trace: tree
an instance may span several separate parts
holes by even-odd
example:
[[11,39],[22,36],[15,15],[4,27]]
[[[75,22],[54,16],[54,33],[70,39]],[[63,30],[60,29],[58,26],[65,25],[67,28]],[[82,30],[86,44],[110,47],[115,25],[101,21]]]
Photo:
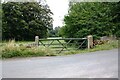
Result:
[[60,27],[58,26],[59,27],[55,27],[54,32],[55,36],[59,37],[60,36],[59,33]]
[[49,30],[49,34],[48,32],[49,37],[60,37],[59,31],[60,29],[59,25],[58,27],[56,27],[53,29]]
[[24,2],[26,3],[18,2],[9,2],[1,4],[3,5],[3,19],[2,17],[3,21],[3,39],[13,39],[13,38],[17,40],[33,40],[36,35],[40,36],[40,38],[47,37],[47,29],[49,29],[51,27],[52,23],[53,20],[51,16],[52,14],[52,13],[47,5],[44,6],[39,3],[35,2]]
[[113,3],[105,2],[82,2],[80,3],[76,3],[70,6],[69,13],[64,18],[65,26],[62,27],[61,31],[63,36],[66,37],[80,37],[78,38],[86,37],[88,35],[93,35],[95,39],[96,39],[102,36],[108,36],[113,34],[113,30],[115,29],[114,25],[116,24],[112,23],[113,16],[111,16],[112,8],[116,6],[113,4],[117,4],[117,2],[111,2]]
[[2,5],[0,3],[0,43],[2,40]]
[[112,7],[111,14],[112,17],[113,15],[112,22],[114,25],[113,34],[117,36],[119,39],[120,37],[120,2],[116,3],[112,4],[114,5],[111,5],[115,7]]

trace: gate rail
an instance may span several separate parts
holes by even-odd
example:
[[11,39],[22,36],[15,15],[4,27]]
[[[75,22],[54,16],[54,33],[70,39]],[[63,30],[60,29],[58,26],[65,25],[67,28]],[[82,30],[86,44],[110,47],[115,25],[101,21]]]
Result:
[[[65,49],[69,51],[67,45],[68,47],[68,43],[69,45],[72,40],[78,41],[79,40],[83,40],[80,45],[78,45],[77,49],[81,48],[86,41],[87,41],[87,48],[89,49],[93,47],[93,39],[91,35],[89,36],[86,37],[88,38],[55,38],[43,39],[39,39],[39,36],[35,36],[35,44],[38,46],[42,45],[42,46],[46,47],[50,47],[52,45],[56,45],[60,44],[58,45],[61,45],[62,46],[58,53],[60,53]],[[48,44],[44,43],[44,41],[50,41],[50,43],[46,43]],[[67,40],[67,42],[65,43],[61,42],[63,39],[64,41]],[[56,44],[52,43],[55,41],[56,41],[59,43],[57,44]],[[58,46],[58,48],[59,48],[59,47]]]

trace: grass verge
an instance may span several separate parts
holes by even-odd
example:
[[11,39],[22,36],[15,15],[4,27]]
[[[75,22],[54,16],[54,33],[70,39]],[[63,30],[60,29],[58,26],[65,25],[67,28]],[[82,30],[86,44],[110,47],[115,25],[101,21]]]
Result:
[[56,55],[54,51],[49,48],[41,47],[34,47],[36,46],[29,48],[25,47],[27,46],[21,45],[17,45],[14,40],[10,41],[7,43],[5,43],[7,44],[1,47],[2,49],[2,58],[6,58],[19,57],[26,57],[41,56],[55,56]]
[[75,50],[67,52],[66,52],[60,55],[67,55],[74,54],[83,53],[92,52],[104,50],[108,50],[118,48],[118,40],[112,40],[114,41],[110,41],[104,44],[100,45],[93,46],[95,47],[91,49],[77,50]]
[[116,48],[118,48],[118,41],[116,40],[107,42],[107,43],[101,45],[97,45],[93,47],[95,48],[92,49],[88,49],[90,50],[87,49],[81,50],[73,50],[65,52],[59,53],[61,54],[56,54],[56,51],[52,50],[51,48],[39,47],[34,47],[36,46],[29,48],[26,47],[26,46],[19,44],[21,45],[16,44],[14,40],[7,42],[4,46],[0,46],[0,47],[2,51],[2,52],[1,54],[3,59],[6,58],[21,57],[29,57],[44,56],[57,56],[66,55],[75,54],[82,53],[91,52],[103,50],[108,50]]

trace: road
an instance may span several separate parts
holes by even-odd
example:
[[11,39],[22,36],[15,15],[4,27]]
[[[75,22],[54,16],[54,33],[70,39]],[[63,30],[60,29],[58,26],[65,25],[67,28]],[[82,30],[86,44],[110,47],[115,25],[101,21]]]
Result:
[[84,54],[69,55],[65,56],[49,57],[37,57],[29,58],[15,59],[11,59],[3,60],[2,65],[3,63],[3,70],[2,68],[3,74],[3,78],[118,78],[118,49],[112,49],[114,50],[109,50],[93,52]]

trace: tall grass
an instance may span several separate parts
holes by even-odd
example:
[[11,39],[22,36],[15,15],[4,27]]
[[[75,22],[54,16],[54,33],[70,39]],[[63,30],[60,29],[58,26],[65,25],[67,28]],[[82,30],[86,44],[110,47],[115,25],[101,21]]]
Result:
[[55,56],[56,55],[54,51],[53,52],[50,48],[40,47],[34,47],[36,46],[28,48],[26,46],[22,45],[20,45],[16,44],[14,40],[12,40],[10,41],[3,46],[2,47],[2,58],[6,58],[19,57],[24,57],[39,56]]
[[17,43],[13,40],[10,41],[5,43],[4,45],[0,46],[0,48],[2,51],[1,56],[2,54],[2,58],[6,58],[19,57],[31,57],[35,56],[33,57],[38,56],[50,56],[63,55],[67,55],[81,53],[92,52],[102,50],[107,50],[111,49],[118,48],[118,41],[116,40],[107,42],[107,43],[100,45],[93,46],[95,47],[91,49],[76,50],[73,50],[75,49],[69,51],[60,53],[61,54],[55,54],[58,53],[54,50],[48,47],[47,48],[40,46],[42,47],[38,47],[34,46],[29,48],[24,45],[19,44]]

